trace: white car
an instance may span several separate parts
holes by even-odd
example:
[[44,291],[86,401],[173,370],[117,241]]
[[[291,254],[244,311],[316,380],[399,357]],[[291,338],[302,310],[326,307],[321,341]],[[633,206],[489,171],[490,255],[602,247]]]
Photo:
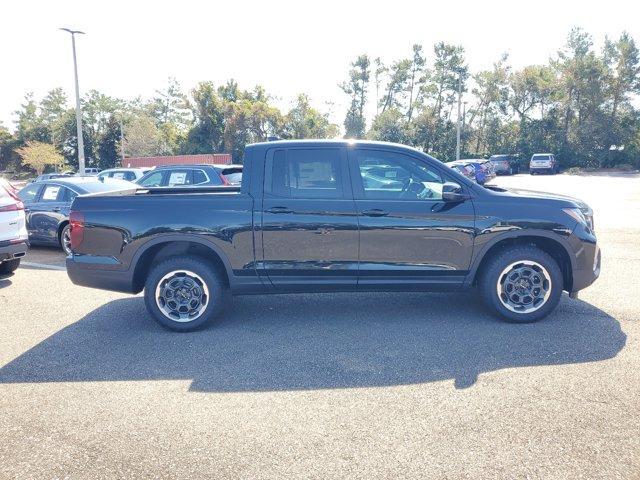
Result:
[[20,263],[22,257],[26,254],[28,247],[28,235],[26,227],[24,205],[21,200],[17,197],[13,188],[6,180],[0,179],[0,274],[7,274],[11,273],[17,269]]
[[129,181],[134,182],[142,177],[146,173],[152,169],[150,168],[115,168],[111,169],[104,170],[98,174],[98,179],[113,178],[120,179]]

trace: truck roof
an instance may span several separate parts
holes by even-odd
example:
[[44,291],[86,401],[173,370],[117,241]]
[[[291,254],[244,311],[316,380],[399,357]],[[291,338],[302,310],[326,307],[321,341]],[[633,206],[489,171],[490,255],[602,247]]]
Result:
[[261,142],[247,145],[247,148],[260,149],[279,147],[307,147],[326,146],[347,147],[356,145],[363,147],[382,147],[389,149],[418,152],[423,155],[429,155],[416,148],[401,144],[389,142],[351,139],[298,139],[294,140],[280,140],[265,142]]

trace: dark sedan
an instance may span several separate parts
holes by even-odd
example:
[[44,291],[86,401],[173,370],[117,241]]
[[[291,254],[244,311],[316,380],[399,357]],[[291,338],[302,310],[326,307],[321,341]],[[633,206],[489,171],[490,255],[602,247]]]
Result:
[[172,165],[157,167],[135,182],[139,185],[145,187],[174,187],[207,186],[238,185],[241,183],[243,165]]
[[95,177],[61,177],[44,181],[31,183],[18,192],[19,197],[25,205],[26,222],[30,242],[34,244],[59,245],[68,255],[70,251],[70,240],[69,213],[72,201],[79,195],[117,190],[135,189],[136,185],[122,180],[108,179],[102,182]]

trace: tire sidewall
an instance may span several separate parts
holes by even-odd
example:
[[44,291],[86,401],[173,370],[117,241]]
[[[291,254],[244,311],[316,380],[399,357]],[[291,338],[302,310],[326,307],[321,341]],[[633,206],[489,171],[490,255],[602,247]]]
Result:
[[20,264],[21,258],[16,258],[18,259],[14,259],[7,261],[6,261],[0,264],[0,274],[3,275],[8,275],[13,273],[18,269]]
[[64,243],[64,238],[65,232],[70,230],[71,227],[70,224],[66,224],[61,231],[60,234],[59,240],[60,246],[63,251],[66,255],[69,255],[73,252],[65,250]]
[[[174,257],[162,261],[152,268],[145,283],[144,296],[147,309],[158,323],[167,328],[174,331],[187,332],[201,328],[222,312],[226,297],[226,289],[220,280],[214,268],[206,260],[202,260],[192,257]],[[209,302],[204,312],[195,320],[188,322],[178,322],[165,316],[156,303],[155,294],[158,283],[167,274],[176,270],[189,270],[200,276],[205,283],[209,292]]]
[[[563,289],[563,277],[560,268],[555,260],[548,254],[534,247],[521,247],[508,250],[497,257],[487,268],[483,274],[481,285],[483,299],[488,306],[504,320],[515,323],[528,323],[540,320],[550,314],[556,307],[561,297]],[[500,300],[496,288],[499,276],[508,265],[514,262],[527,260],[537,262],[545,268],[551,277],[552,288],[551,293],[546,303],[539,309],[530,313],[519,313],[513,312],[505,307]]]

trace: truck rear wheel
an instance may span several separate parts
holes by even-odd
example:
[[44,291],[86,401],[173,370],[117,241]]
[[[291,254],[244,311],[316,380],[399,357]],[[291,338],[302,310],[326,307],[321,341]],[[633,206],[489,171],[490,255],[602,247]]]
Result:
[[150,314],[163,326],[171,330],[184,332],[194,330],[203,326],[220,314],[223,309],[227,295],[227,289],[213,266],[205,260],[191,256],[173,257],[162,261],[152,268],[146,281],[144,294],[146,307]]
[[527,323],[540,320],[552,312],[556,307],[560,300],[563,288],[563,277],[559,266],[555,260],[545,252],[533,246],[520,246],[506,249],[490,261],[482,273],[480,280],[480,290],[484,301],[490,308],[504,320],[517,323]]

